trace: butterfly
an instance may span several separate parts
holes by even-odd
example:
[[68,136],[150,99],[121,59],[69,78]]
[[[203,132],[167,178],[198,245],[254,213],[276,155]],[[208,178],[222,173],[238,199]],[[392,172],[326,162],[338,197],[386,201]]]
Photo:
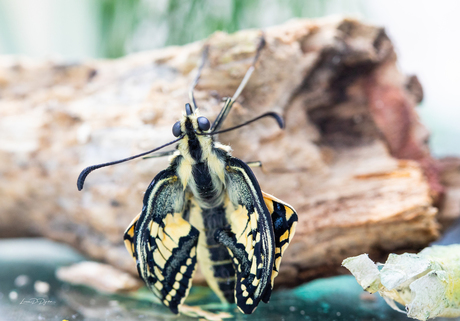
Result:
[[135,261],[139,275],[148,287],[173,313],[177,314],[191,287],[192,279],[198,261],[207,283],[223,302],[235,303],[244,314],[251,314],[261,301],[268,303],[275,279],[279,271],[281,259],[294,234],[298,218],[294,208],[271,195],[262,192],[250,166],[261,166],[260,162],[246,163],[232,156],[230,148],[216,141],[213,135],[236,129],[265,117],[273,117],[280,127],[285,127],[282,118],[274,112],[266,113],[243,124],[224,130],[220,129],[232,106],[251,76],[266,39],[262,37],[252,64],[232,98],[228,98],[213,124],[205,117],[201,116],[196,106],[193,91],[198,81],[207,56],[208,46],[204,50],[203,59],[190,91],[191,104],[186,104],[182,118],[173,125],[172,132],[176,139],[153,150],[118,161],[90,166],[82,171],[77,182],[77,188],[81,190],[87,175],[95,169],[123,162],[155,152],[164,147],[177,143],[176,150],[154,154],[150,157],[170,156],[170,166],[157,174],[148,187],[144,195],[142,211],[129,225],[124,235],[125,245]]

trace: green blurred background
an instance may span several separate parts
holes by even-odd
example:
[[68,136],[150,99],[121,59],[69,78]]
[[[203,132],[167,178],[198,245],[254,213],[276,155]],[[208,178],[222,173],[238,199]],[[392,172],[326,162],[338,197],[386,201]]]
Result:
[[297,17],[321,17],[334,14],[355,16],[370,23],[384,26],[396,46],[400,67],[404,73],[417,75],[425,89],[425,98],[419,111],[423,121],[432,132],[431,145],[435,156],[460,155],[460,144],[456,141],[460,136],[460,89],[460,44],[458,40],[460,32],[460,1],[454,0],[287,0],[0,0],[0,55],[18,54],[42,58],[50,57],[72,61],[91,58],[115,58],[134,52],[172,45],[180,45],[205,38],[217,30],[231,32],[247,28],[261,28],[278,24]]

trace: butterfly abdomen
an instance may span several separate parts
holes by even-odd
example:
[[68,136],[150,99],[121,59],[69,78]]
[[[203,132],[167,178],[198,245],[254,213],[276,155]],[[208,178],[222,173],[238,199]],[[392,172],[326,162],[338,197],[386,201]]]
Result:
[[227,248],[223,245],[217,242],[215,238],[216,231],[228,227],[228,222],[226,218],[226,210],[224,205],[226,198],[224,180],[224,161],[227,152],[223,150],[211,149],[203,148],[207,152],[203,153],[202,162],[195,162],[192,166],[192,174],[188,182],[188,188],[193,196],[190,207],[190,223],[200,231],[197,252],[198,260],[201,270],[209,285],[222,301],[234,303],[235,278],[235,271],[231,256]]
[[[235,271],[231,256],[227,248],[216,241],[215,236],[216,232],[228,226],[228,223],[225,214],[225,210],[223,204],[213,209],[206,209],[202,211],[203,223],[205,230],[206,241],[205,250],[209,259],[207,268],[212,275],[207,276],[208,282],[212,278],[214,279],[217,285],[216,293],[222,298],[223,296],[227,302],[234,303],[235,275]],[[201,268],[205,268],[203,264]]]
[[235,277],[235,271],[230,254],[227,248],[216,241],[215,237],[216,231],[225,228],[228,224],[225,214],[225,209],[223,203],[213,208],[201,208],[196,203],[191,206],[190,223],[196,227],[200,232],[197,251],[198,260],[202,272],[208,284],[223,302],[234,303]]

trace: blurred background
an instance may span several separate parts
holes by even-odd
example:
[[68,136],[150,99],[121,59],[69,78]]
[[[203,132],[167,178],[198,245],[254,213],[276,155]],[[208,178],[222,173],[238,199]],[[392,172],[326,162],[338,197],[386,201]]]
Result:
[[399,58],[400,67],[405,74],[417,74],[425,90],[425,98],[419,109],[420,116],[432,133],[430,144],[435,157],[460,155],[460,144],[456,141],[460,134],[460,89],[460,44],[458,40],[460,29],[460,0],[407,0],[403,1],[393,0],[382,1],[372,0],[144,0],[0,0],[0,55],[23,55],[40,58],[57,57],[70,61],[93,58],[116,58],[134,52],[172,45],[180,45],[205,38],[217,30],[231,32],[247,28],[261,28],[282,23],[296,17],[320,17],[334,14],[355,16],[370,23],[384,26],[396,47]]
[[133,52],[173,45],[180,45],[205,38],[217,30],[231,32],[246,28],[261,28],[282,23],[296,17],[319,17],[335,14],[358,17],[370,23],[384,26],[396,47],[399,58],[400,67],[404,73],[417,75],[425,90],[425,98],[419,111],[423,121],[432,132],[431,143],[433,153],[438,156],[460,155],[460,145],[456,142],[460,134],[460,89],[460,44],[458,40],[460,29],[460,2],[455,0],[432,1],[428,0],[383,1],[371,0],[145,0],[0,0],[0,55],[23,55],[40,58],[49,57],[61,57],[66,60],[78,60],[92,58],[117,58]]

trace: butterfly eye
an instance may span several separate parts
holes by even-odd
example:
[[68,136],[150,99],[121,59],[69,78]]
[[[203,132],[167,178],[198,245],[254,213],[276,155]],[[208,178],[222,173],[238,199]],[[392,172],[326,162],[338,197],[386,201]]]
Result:
[[180,121],[178,121],[173,125],[172,130],[172,132],[175,137],[179,137],[181,133],[181,125]]
[[199,129],[203,131],[207,131],[210,127],[210,123],[208,119],[205,117],[201,117],[203,116],[197,118],[197,120]]

